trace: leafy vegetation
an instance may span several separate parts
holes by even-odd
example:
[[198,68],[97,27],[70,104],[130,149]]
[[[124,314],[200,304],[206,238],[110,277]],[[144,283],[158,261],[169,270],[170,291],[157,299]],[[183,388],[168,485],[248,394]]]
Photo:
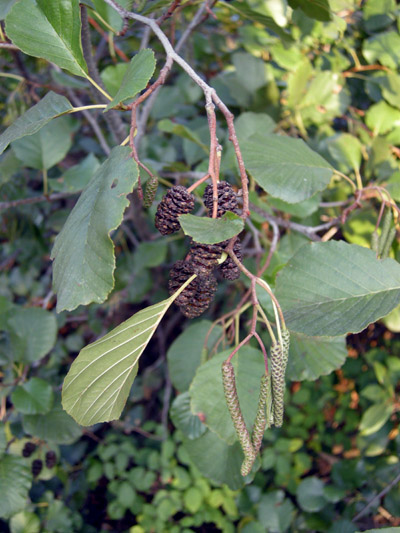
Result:
[[[398,399],[400,376],[400,279],[398,229],[400,190],[399,8],[394,0],[304,0],[162,1],[65,0],[10,0],[0,5],[0,123],[0,241],[0,530],[15,532],[128,531],[132,533],[217,531],[242,533],[315,531],[347,533],[400,526]],[[167,214],[182,231],[160,235],[153,224],[158,206],[167,191],[179,184],[195,197],[192,214],[181,196]],[[228,384],[241,420],[253,437],[246,451],[235,413],[227,407],[220,366],[228,358],[237,380]],[[209,310],[190,324],[173,302],[186,313],[207,289]],[[168,295],[168,272],[179,259],[187,269],[176,293]],[[234,186],[222,202],[213,201],[219,179]],[[260,382],[272,373],[272,390],[260,404]],[[217,292],[204,284],[219,272]],[[259,455],[254,434],[265,432]],[[280,427],[283,391],[285,398],[284,424]],[[210,206],[202,193],[211,184]]]

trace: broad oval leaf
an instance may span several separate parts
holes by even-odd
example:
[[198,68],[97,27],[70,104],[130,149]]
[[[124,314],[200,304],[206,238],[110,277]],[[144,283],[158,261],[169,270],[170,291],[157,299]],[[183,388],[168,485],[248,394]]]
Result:
[[46,310],[38,308],[22,308],[15,305],[7,314],[7,319],[4,329],[9,332],[14,361],[28,363],[32,363],[44,357],[55,345],[57,332],[57,323],[54,315]]
[[237,490],[243,487],[245,483],[244,479],[241,475],[240,470],[244,457],[239,443],[237,442],[230,446],[211,431],[207,431],[206,433],[197,439],[192,440],[184,438],[183,442],[186,450],[191,460],[203,475],[211,479],[218,484],[227,484],[231,490]]
[[110,236],[111,231],[117,228],[122,221],[124,211],[129,203],[127,196],[132,190],[137,181],[138,175],[137,165],[130,156],[130,147],[116,147],[98,170],[82,193],[77,203],[68,218],[61,232],[56,239],[52,252],[53,266],[53,287],[58,296],[57,311],[74,309],[79,305],[94,302],[102,303],[113,288],[115,263],[114,246]]
[[23,458],[13,455],[7,454],[0,458],[0,518],[8,518],[26,507],[26,501],[28,496],[28,492],[31,486],[32,479],[32,475],[28,466]]
[[288,379],[294,381],[311,380],[315,380],[322,375],[327,375],[344,364],[347,356],[346,340],[344,336],[336,337],[312,337],[293,332],[291,332],[289,357],[287,371],[286,375]]
[[61,407],[59,398],[57,398],[57,403],[50,412],[45,414],[29,415],[24,415],[22,421],[23,428],[26,433],[43,440],[60,444],[72,444],[81,437],[82,429]]
[[65,410],[80,424],[86,426],[119,418],[127,400],[131,386],[137,373],[139,359],[167,310],[179,293],[191,281],[187,281],[173,296],[159,303],[146,308],[137,313],[100,339],[82,349],[69,371],[64,382],[62,396],[62,403]]
[[268,193],[289,203],[297,203],[307,199],[326,188],[330,181],[334,170],[329,163],[318,154],[309,148],[302,140],[276,135],[254,135],[241,145],[242,152],[246,168],[252,175],[258,184]]
[[[218,354],[199,368],[189,390],[191,401],[191,409],[194,414],[201,414],[205,417],[204,424],[228,444],[232,444],[238,439],[227,407],[223,388],[221,367],[224,360],[229,356],[230,349]],[[245,345],[232,360],[235,368],[237,390],[244,418],[249,429],[252,427],[257,409],[261,377],[265,371],[263,356],[260,351]]]
[[231,212],[227,211],[222,217],[213,219],[209,217],[200,217],[190,214],[186,214],[179,216],[179,221],[185,234],[191,236],[195,242],[210,244],[220,243],[237,235],[243,230],[244,222],[242,218]]
[[12,394],[11,399],[14,406],[20,413],[27,414],[44,414],[51,410],[53,403],[53,391],[51,385],[44,380],[43,379],[34,377],[16,388]]
[[[208,332],[212,326],[212,322],[207,320],[198,320],[190,324],[174,341],[168,350],[167,355],[168,368],[172,383],[179,392],[183,392],[188,390],[197,369],[201,364],[203,352],[203,346]],[[212,349],[215,344],[222,333],[222,328],[219,326],[215,326],[209,335],[207,345],[207,349]]]
[[179,429],[187,438],[192,440],[198,438],[207,431],[207,427],[201,422],[200,418],[192,413],[190,407],[190,397],[188,391],[178,395],[173,402],[170,411],[170,415],[173,422],[177,429]]
[[19,118],[0,135],[0,154],[4,151],[9,144],[14,141],[25,136],[34,134],[53,119],[72,110],[73,108],[70,103],[65,97],[50,91],[45,97],[19,117]]
[[369,407],[364,413],[361,420],[359,428],[360,431],[363,436],[367,436],[377,432],[387,421],[390,417],[393,411],[393,405],[391,401],[387,402],[377,403]]
[[378,260],[373,251],[354,244],[348,244],[343,241],[333,241],[324,243],[313,243],[302,247],[278,274],[276,288],[276,295],[282,307],[289,329],[312,336],[337,336],[361,331],[369,324],[385,316],[398,305],[400,298],[400,265],[392,259]]
[[19,160],[23,162],[25,166],[39,170],[48,169],[52,167],[64,159],[72,144],[71,129],[70,124],[67,117],[61,117],[45,125],[33,135],[26,136],[13,142],[12,149]]
[[81,29],[79,1],[75,0],[52,1],[44,0],[21,0],[12,7],[6,18],[6,33],[13,43],[28,55],[43,58],[76,75],[86,77],[87,67],[83,55],[81,43]]
[[144,49],[133,57],[123,78],[122,82],[117,93],[111,102],[107,106],[104,112],[121,103],[136,96],[141,91],[146,88],[147,85],[154,72],[156,63],[155,61],[154,52],[150,49]]
[[289,0],[289,5],[294,9],[299,8],[308,16],[317,20],[322,21],[328,21],[332,19],[331,15],[330,8],[328,0]]
[[324,485],[323,481],[313,476],[303,479],[297,488],[296,495],[299,506],[305,511],[311,513],[320,511],[328,503],[323,494]]

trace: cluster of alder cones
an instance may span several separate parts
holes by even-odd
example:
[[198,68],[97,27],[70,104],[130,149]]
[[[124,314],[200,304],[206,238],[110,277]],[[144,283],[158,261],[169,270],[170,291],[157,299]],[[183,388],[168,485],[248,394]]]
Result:
[[[45,464],[48,469],[54,468],[57,462],[57,458],[56,453],[52,450],[48,450],[45,455]],[[28,458],[37,450],[37,446],[34,442],[29,441],[26,442],[22,451],[22,457]],[[34,459],[31,465],[31,470],[34,477],[37,477],[41,472],[43,468],[43,461],[40,459]]]
[[[228,241],[215,244],[205,244],[192,241],[189,252],[185,259],[177,261],[170,270],[169,289],[170,294],[175,293],[193,274],[197,274],[196,278],[182,291],[175,301],[184,315],[189,318],[199,317],[209,306],[217,289],[217,281],[213,273],[217,267],[224,279],[233,280],[239,278],[240,270],[229,256],[220,266],[219,261]],[[180,230],[179,216],[191,212],[194,208],[195,197],[183,186],[178,185],[171,188],[164,196],[158,206],[155,219],[155,225],[162,235],[167,235]],[[217,210],[217,217],[221,217],[226,211],[238,212],[237,196],[231,185],[224,181],[220,181],[217,186],[218,193]],[[203,200],[211,218],[213,211],[213,185],[208,185],[204,191]],[[240,241],[236,240],[233,250],[240,261],[242,257]]]

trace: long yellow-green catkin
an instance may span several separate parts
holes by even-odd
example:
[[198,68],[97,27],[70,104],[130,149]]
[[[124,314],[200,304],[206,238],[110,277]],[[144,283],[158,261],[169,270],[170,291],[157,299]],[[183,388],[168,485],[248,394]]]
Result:
[[151,206],[153,202],[157,191],[158,185],[158,179],[156,176],[152,176],[154,177],[149,178],[147,182],[144,196],[143,201],[143,206],[146,208],[152,207]]
[[269,374],[264,374],[261,379],[259,399],[258,403],[258,407],[252,434],[252,442],[255,453],[258,453],[261,447],[263,437],[267,423],[267,416],[266,412],[267,404],[268,391],[271,383]]
[[273,409],[274,425],[277,427],[281,427],[283,422],[284,408],[285,375],[285,367],[283,351],[279,343],[276,343],[272,345],[270,353],[272,381],[272,397]]
[[373,231],[371,238],[371,249],[377,253],[378,253],[379,243],[379,236],[376,230]]
[[244,454],[245,458],[242,464],[241,471],[242,476],[245,476],[249,474],[255,461],[256,455],[241,410],[237,393],[234,369],[232,363],[225,361],[222,365],[222,371],[224,391],[227,404],[233,423],[235,429]]
[[381,255],[387,241],[391,225],[392,219],[392,212],[390,208],[386,211],[383,222],[381,235],[380,235],[378,243],[378,253]]
[[282,344],[283,352],[284,368],[286,372],[287,361],[288,362],[290,343],[290,335],[289,330],[285,329],[283,330],[282,331]]
[[392,227],[389,232],[385,243],[383,247],[381,255],[381,259],[386,259],[389,255],[392,244],[394,239],[396,235],[396,228]]

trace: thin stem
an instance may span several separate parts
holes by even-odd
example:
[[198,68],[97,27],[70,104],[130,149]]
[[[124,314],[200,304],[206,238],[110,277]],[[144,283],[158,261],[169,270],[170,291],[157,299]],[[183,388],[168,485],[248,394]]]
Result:
[[105,104],[92,104],[94,105],[89,105],[77,107],[75,107],[71,110],[66,113],[73,113],[85,110],[94,109],[102,109],[107,107],[107,105]]
[[263,309],[259,303],[257,307],[257,308],[262,317],[265,324],[267,328],[273,344],[276,343],[276,339],[271,325]]
[[208,172],[207,174],[198,180],[187,189],[188,192],[190,193],[194,190],[201,184],[207,180],[209,179],[210,175]]
[[113,99],[110,95],[87,74],[85,74],[85,76],[92,85],[105,97],[110,101],[114,100]]
[[[354,192],[355,191],[358,189],[354,183],[348,176],[341,172],[335,169],[334,174],[346,180],[351,186]],[[362,185],[361,184],[361,189],[362,189]],[[359,188],[360,190],[360,187],[358,187]]]
[[43,190],[44,196],[48,197],[48,181],[47,170],[45,167],[42,171],[43,181]]

